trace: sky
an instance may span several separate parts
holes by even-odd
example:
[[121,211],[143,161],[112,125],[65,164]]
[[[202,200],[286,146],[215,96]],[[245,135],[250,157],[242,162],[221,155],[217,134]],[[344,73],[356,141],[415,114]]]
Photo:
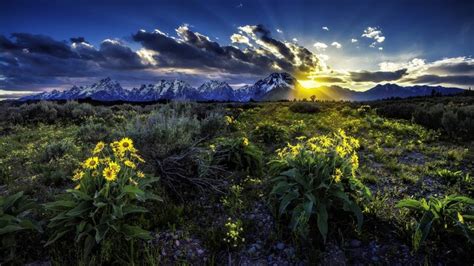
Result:
[[466,88],[474,85],[474,1],[427,1],[423,0],[373,1],[335,0],[331,1],[283,0],[266,1],[262,0],[196,1],[175,0],[171,1],[75,0],[52,1],[40,0],[0,0],[0,96],[56,89],[65,89],[75,85],[88,85],[108,76],[117,80],[125,87],[137,87],[141,84],[154,83],[161,79],[182,79],[195,86],[209,79],[225,81],[235,88],[261,79],[274,72],[287,72],[293,75],[306,87],[330,86],[336,85],[356,90],[368,89],[380,83],[396,83],[402,85],[424,84]]

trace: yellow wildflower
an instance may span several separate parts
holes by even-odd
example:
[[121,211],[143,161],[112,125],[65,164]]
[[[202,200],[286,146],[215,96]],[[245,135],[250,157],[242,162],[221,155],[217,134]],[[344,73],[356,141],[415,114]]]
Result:
[[97,177],[99,174],[100,173],[96,170],[92,172],[92,176],[95,177]]
[[82,171],[76,171],[72,179],[74,181],[81,180],[84,175],[84,172]]
[[145,163],[145,160],[139,155],[135,153],[132,153],[131,156],[139,161],[139,162],[144,163]]
[[88,158],[84,163],[84,167],[88,169],[96,169],[99,163],[99,161],[98,157],[90,157],[92,158]]
[[134,169],[136,168],[136,164],[129,160],[127,160],[123,163],[128,167]]
[[119,149],[121,149],[123,151],[135,151],[132,140],[128,138],[124,138],[120,140],[119,145]]
[[242,141],[242,143],[244,146],[248,146],[249,145],[249,141],[248,138],[244,137]]
[[124,152],[120,147],[120,143],[117,141],[113,142],[110,145],[115,155],[116,156],[120,158],[124,156]]
[[138,171],[137,173],[137,177],[142,178],[146,177],[145,176],[143,172],[142,171]]
[[108,164],[112,161],[110,157],[106,157],[104,158],[99,160],[100,163],[104,164]]
[[354,152],[351,157],[351,161],[352,167],[353,169],[357,169],[359,166],[359,162],[357,154]]
[[229,116],[225,116],[226,124],[229,125],[233,123],[233,118]]
[[341,157],[345,157],[345,156],[347,153],[346,149],[342,146],[337,146],[336,149],[336,153]]
[[129,179],[130,183],[136,186],[139,184],[135,181],[135,180],[130,177]]
[[210,144],[212,145],[209,145],[209,147],[213,153],[214,152],[216,151],[216,146],[214,144]]
[[332,177],[333,177],[334,182],[339,183],[341,181],[342,175],[342,171],[338,168],[336,168],[335,173]]
[[464,224],[464,219],[462,215],[458,212],[457,211],[458,221],[462,224]]
[[104,148],[105,147],[105,143],[101,141],[97,143],[93,151],[93,154],[97,154],[101,152]]
[[108,167],[104,169],[102,175],[103,173],[103,177],[108,181],[113,181],[117,179],[117,173],[110,167]]
[[110,162],[108,165],[108,167],[112,169],[115,173],[119,173],[121,168],[119,164],[115,162]]
[[76,185],[74,188],[75,190],[79,190],[81,186],[80,184]]

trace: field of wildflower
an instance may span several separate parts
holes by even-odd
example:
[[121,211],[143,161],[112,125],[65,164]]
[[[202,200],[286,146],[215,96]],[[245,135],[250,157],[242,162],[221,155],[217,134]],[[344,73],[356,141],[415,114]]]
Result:
[[[411,264],[439,264],[472,265],[474,261],[474,142],[467,134],[455,136],[447,128],[430,126],[415,120],[396,116],[379,102],[367,103],[320,102],[230,103],[196,103],[176,102],[145,105],[106,105],[73,102],[61,103],[44,102],[19,104],[3,102],[0,106],[0,264],[44,264],[75,265],[79,264],[200,265],[216,265]],[[439,99],[450,103],[443,108],[465,107],[468,100]],[[423,106],[423,99],[409,104]]]

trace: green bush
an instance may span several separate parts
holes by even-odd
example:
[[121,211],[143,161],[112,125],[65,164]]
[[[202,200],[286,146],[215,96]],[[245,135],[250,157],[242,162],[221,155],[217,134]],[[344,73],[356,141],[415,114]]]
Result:
[[30,231],[43,232],[40,223],[31,218],[34,210],[38,208],[36,204],[23,195],[23,192],[19,192],[13,195],[5,197],[0,197],[0,236],[1,240],[0,257],[0,262],[8,262],[15,258],[15,251],[19,246],[19,237],[18,233],[24,231]]
[[318,104],[317,103],[307,102],[297,102],[290,105],[289,110],[294,113],[317,113],[321,111],[321,110]]
[[358,228],[362,225],[363,219],[359,204],[370,197],[370,192],[355,175],[358,168],[358,157],[355,151],[360,145],[356,139],[347,136],[341,129],[336,135],[315,137],[287,147],[278,152],[278,159],[270,161],[273,187],[271,194],[277,203],[279,216],[291,216],[290,228],[296,233],[303,237],[307,237],[313,223],[317,224],[317,227],[325,242],[330,227],[329,220],[342,211],[350,211],[356,216]]
[[227,138],[219,139],[217,144],[215,145],[213,155],[213,164],[222,165],[228,170],[244,171],[257,176],[261,176],[263,172],[263,152],[250,142],[246,137],[241,137],[239,138]]
[[132,214],[148,212],[146,208],[138,206],[137,204],[149,200],[162,200],[147,189],[157,179],[148,177],[136,169],[138,164],[144,161],[135,149],[131,140],[126,138],[111,144],[111,149],[102,142],[98,143],[93,152],[93,156],[86,160],[76,172],[72,179],[78,184],[74,189],[70,189],[55,202],[45,204],[46,209],[52,211],[56,216],[50,220],[48,226],[53,232],[46,245],[50,245],[65,235],[73,234],[76,243],[83,243],[84,256],[87,258],[95,245],[100,243],[110,235],[123,237],[127,240],[136,238],[143,239],[151,239],[150,233],[131,223],[134,221],[130,219]]
[[284,127],[268,122],[258,124],[252,134],[255,139],[260,142],[267,144],[278,144],[282,143],[286,141],[288,137],[288,133],[285,129]]
[[473,228],[474,214],[473,210],[474,206],[474,200],[467,197],[452,195],[441,198],[430,198],[428,202],[424,199],[419,200],[411,199],[405,199],[400,201],[396,206],[399,208],[407,208],[411,210],[414,218],[416,220],[414,232],[412,236],[412,240],[414,251],[418,250],[425,241],[430,233],[439,239],[439,241],[443,241],[443,235],[448,234],[453,234],[464,236],[471,244],[474,243],[474,233]]

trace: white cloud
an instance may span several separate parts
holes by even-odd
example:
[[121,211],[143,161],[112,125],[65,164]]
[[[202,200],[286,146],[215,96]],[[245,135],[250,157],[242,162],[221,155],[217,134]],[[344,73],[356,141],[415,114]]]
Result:
[[318,58],[319,58],[324,61],[328,61],[330,58],[328,55],[324,54],[317,54]]
[[358,40],[353,38],[351,39],[351,43],[355,43],[359,41]]
[[332,41],[331,46],[337,47],[335,48],[339,49],[343,46],[339,43],[337,42],[333,42]]
[[326,44],[321,42],[317,42],[312,45],[319,51],[323,51],[329,46]]
[[297,38],[293,38],[292,41],[294,42],[298,42],[298,39]]
[[385,37],[382,32],[378,27],[367,27],[364,31],[361,37],[365,37],[374,40],[369,46],[369,47],[374,48],[376,47],[376,45],[385,41]]
[[278,28],[277,28],[276,31],[281,34],[284,32],[280,29]]
[[137,51],[137,53],[141,60],[142,64],[158,65],[157,61],[156,61],[154,56],[158,55],[159,54],[155,51],[142,48]]
[[245,44],[251,47],[252,47],[252,43],[251,45],[249,38],[240,34],[232,34],[230,38],[233,44],[234,43],[238,43]]
[[329,31],[329,28],[327,26],[323,26],[322,29],[326,31]]
[[383,49],[383,47],[379,47],[378,50],[382,51]]

